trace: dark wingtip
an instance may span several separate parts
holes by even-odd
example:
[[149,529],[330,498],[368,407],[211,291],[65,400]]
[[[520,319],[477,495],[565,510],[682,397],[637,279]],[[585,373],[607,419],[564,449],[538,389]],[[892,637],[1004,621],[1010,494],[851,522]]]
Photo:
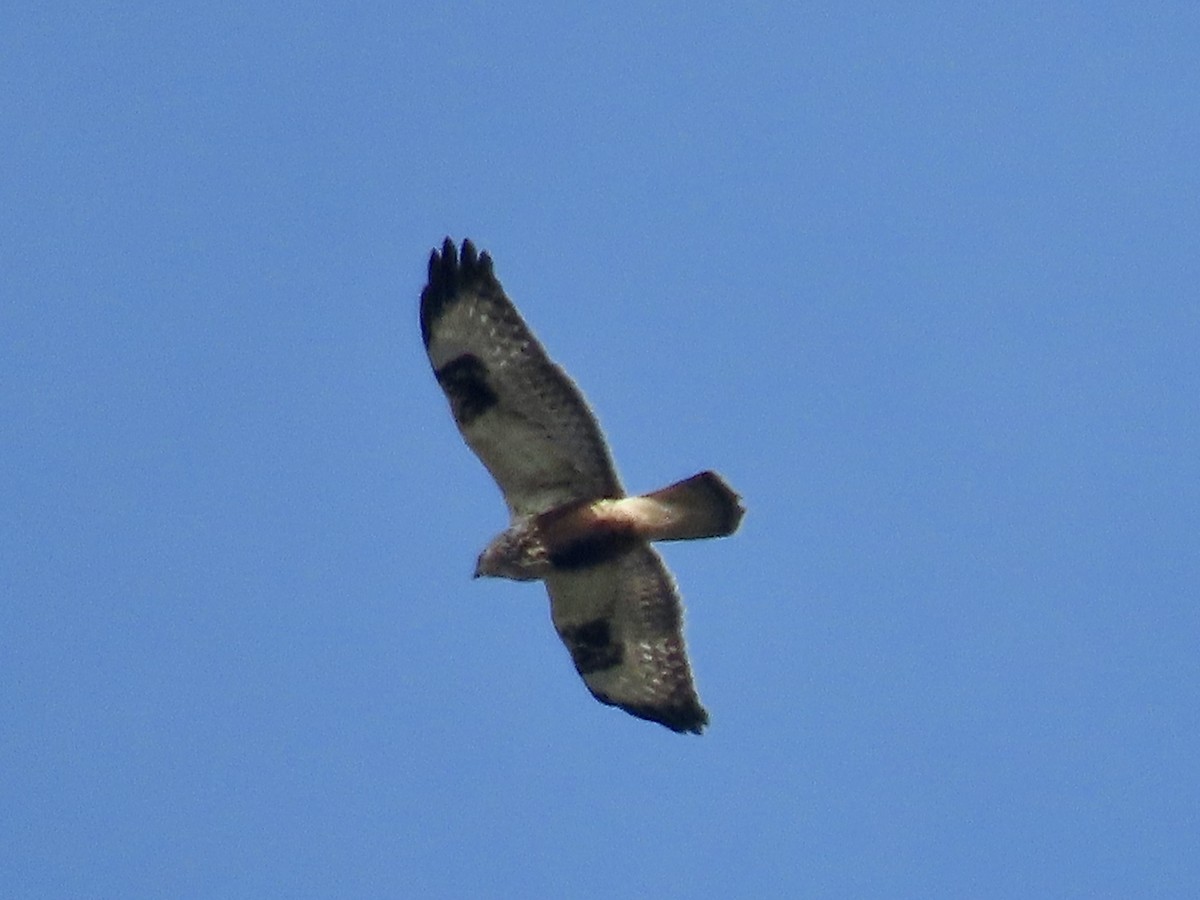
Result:
[[442,245],[440,255],[437,247],[431,251],[428,268],[428,280],[431,284],[438,278],[442,269],[447,268],[454,269],[457,265],[457,255],[456,248],[451,238],[447,236]]
[[[593,686],[585,678],[584,682],[589,691],[600,703],[618,708],[635,717],[661,725],[676,733],[702,734],[709,721],[709,716],[693,689],[681,692],[671,699],[663,702],[636,703],[619,700]],[[572,651],[573,660],[579,670],[579,660]]]
[[490,256],[485,252],[480,254],[473,243],[468,239],[463,240],[460,253],[453,240],[447,235],[439,251],[436,247],[430,254],[427,283],[421,294],[420,309],[420,322],[423,342],[428,347],[432,325],[465,289],[481,290],[493,285],[498,289]]
[[667,702],[651,703],[621,702],[587,685],[595,698],[604,704],[617,707],[629,714],[638,718],[661,725],[676,733],[691,733],[699,735],[709,723],[709,715],[692,690]]
[[709,717],[707,711],[697,702],[693,702],[690,706],[680,709],[677,716],[671,721],[662,723],[678,733],[685,733],[702,734],[709,723]]
[[659,724],[677,733],[702,734],[709,721],[708,712],[695,700],[688,704],[666,707],[628,705],[622,704],[621,708],[633,715]]

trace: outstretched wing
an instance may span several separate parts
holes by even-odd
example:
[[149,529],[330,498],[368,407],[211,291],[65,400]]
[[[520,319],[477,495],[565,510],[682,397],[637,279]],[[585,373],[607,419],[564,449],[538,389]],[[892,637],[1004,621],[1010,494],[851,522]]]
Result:
[[439,251],[431,253],[428,282],[421,295],[420,321],[423,340],[437,380],[446,394],[461,434],[500,486],[512,515],[535,514],[570,501],[620,496],[624,494],[596,420],[573,382],[550,360],[496,280],[488,253],[478,254],[470,241],[463,241],[461,258],[448,237]]
[[545,578],[553,622],[586,686],[600,702],[619,707],[640,718],[658,722],[675,731],[700,733],[709,720],[694,687],[682,633],[682,607],[673,580],[657,551],[645,543],[609,561],[573,570],[559,570]]

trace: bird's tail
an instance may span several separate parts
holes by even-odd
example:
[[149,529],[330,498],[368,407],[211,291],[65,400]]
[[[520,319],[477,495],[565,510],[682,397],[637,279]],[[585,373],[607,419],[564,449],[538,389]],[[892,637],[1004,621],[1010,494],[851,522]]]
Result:
[[726,536],[736,531],[745,512],[739,497],[720,476],[711,471],[705,471],[659,490],[628,501],[641,501],[643,522],[651,525],[642,533],[645,538],[657,541],[697,539]]

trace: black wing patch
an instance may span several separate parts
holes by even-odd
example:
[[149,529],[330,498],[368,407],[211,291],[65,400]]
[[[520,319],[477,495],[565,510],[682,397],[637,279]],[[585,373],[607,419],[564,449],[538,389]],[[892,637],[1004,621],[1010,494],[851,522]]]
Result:
[[624,654],[621,644],[613,639],[609,621],[605,619],[598,619],[561,631],[561,636],[569,651],[577,670],[583,675],[605,670],[621,664]]
[[448,398],[455,418],[465,426],[497,404],[500,398],[488,382],[486,367],[478,357],[472,354],[463,354],[435,371],[435,376]]

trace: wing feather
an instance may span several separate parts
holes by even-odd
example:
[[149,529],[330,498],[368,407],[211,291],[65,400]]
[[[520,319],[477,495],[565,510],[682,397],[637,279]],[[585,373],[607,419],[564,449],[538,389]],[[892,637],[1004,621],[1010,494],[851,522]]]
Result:
[[440,250],[431,253],[428,282],[421,295],[420,318],[422,336],[433,370],[449,401],[460,433],[500,486],[513,516],[535,514],[571,501],[625,496],[598,424],[575,384],[551,361],[501,287],[487,253],[478,254],[470,241],[463,241],[461,257],[448,237]]
[[600,702],[618,707],[638,717],[660,723],[677,732],[701,732],[709,719],[697,696],[686,653],[682,629],[682,606],[673,580],[659,554],[648,544],[643,544],[610,561],[576,570],[560,571],[545,577],[553,622],[586,686]]

